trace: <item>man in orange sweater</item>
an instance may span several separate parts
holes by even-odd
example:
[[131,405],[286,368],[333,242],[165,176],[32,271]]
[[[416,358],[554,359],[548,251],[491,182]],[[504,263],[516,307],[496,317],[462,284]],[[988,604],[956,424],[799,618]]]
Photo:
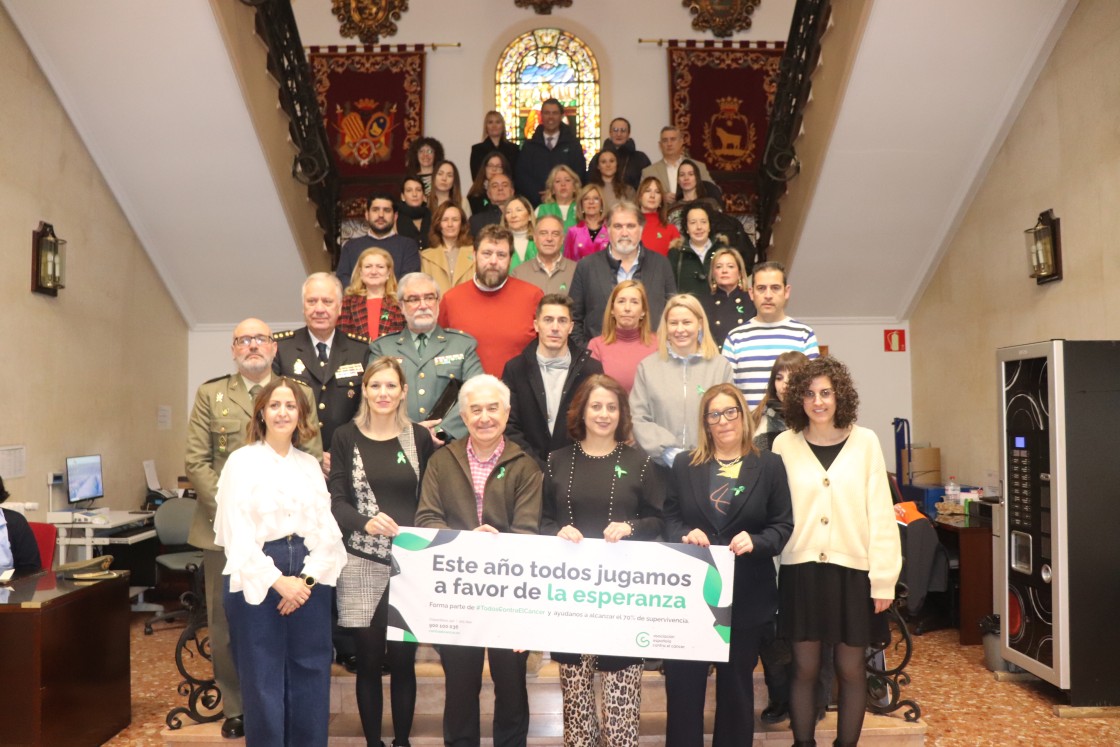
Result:
[[458,329],[472,336],[478,341],[478,354],[485,372],[500,377],[507,361],[518,355],[537,336],[533,324],[536,306],[544,293],[536,286],[509,276],[513,237],[509,230],[499,225],[487,225],[478,233],[475,246],[475,276],[472,282],[459,284],[447,292],[441,303],[438,320],[440,327]]

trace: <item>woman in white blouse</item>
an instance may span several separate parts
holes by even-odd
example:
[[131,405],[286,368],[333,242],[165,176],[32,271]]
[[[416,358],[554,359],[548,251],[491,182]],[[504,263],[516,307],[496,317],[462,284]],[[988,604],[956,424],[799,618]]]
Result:
[[[214,526],[217,542],[226,552],[224,601],[230,628],[232,650],[243,690],[246,745],[327,745],[328,736],[330,669],[332,654],[330,607],[333,594],[322,586],[333,586],[347,560],[341,534],[331,512],[330,498],[318,461],[296,448],[315,433],[309,423],[310,405],[296,383],[276,376],[256,397],[248,433],[248,444],[231,454],[221,474],[216,499],[218,508]],[[297,713],[286,713],[287,702],[299,708]]]

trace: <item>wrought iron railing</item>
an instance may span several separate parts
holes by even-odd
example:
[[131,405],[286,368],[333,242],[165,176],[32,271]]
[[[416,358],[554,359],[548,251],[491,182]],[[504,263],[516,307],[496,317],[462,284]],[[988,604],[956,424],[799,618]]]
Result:
[[812,75],[820,56],[821,39],[827,27],[831,11],[831,0],[797,0],[788,39],[781,63],[778,86],[770,119],[759,179],[757,229],[759,234],[758,249],[759,257],[764,260],[771,240],[773,226],[777,218],[780,200],[785,193],[787,183],[799,173],[800,165],[794,144],[800,131],[804,109],[809,99]]
[[309,196],[316,208],[316,217],[324,233],[324,243],[332,257],[332,265],[336,263],[340,247],[339,180],[331,158],[328,136],[316,97],[308,64],[300,38],[290,0],[241,0],[245,4],[256,8],[256,31],[268,48],[268,68],[279,84],[279,99],[281,107],[290,119],[289,132],[297,151],[292,166],[292,176],[307,187]]

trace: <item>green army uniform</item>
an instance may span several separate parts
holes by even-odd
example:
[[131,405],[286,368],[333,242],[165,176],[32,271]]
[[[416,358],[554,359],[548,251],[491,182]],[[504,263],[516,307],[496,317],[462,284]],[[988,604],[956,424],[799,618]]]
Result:
[[331,438],[336,428],[352,420],[356,416],[361,400],[361,386],[368,353],[368,338],[358,335],[345,333],[336,329],[326,363],[320,363],[307,326],[299,329],[276,333],[273,337],[277,343],[277,351],[273,361],[273,373],[296,379],[308,385],[314,394],[313,401],[322,429],[322,442],[325,450],[329,451]]
[[[452,381],[462,382],[484,371],[477,353],[477,340],[463,331],[442,328],[436,324],[429,333],[423,353],[418,351],[416,336],[407,328],[396,334],[383,336],[369,344],[370,360],[383,356],[395,358],[401,363],[408,385],[407,404],[409,418],[416,422],[432,419],[431,411]],[[444,431],[456,440],[468,434],[455,403],[447,410],[437,431]]]
[[[203,550],[209,637],[216,682],[222,693],[222,706],[227,717],[242,715],[239,683],[229,646],[229,633],[223,603],[223,575],[225,557],[223,549],[215,543],[213,524],[216,512],[216,498],[219,476],[230,453],[246,444],[253,406],[251,397],[240,374],[234,373],[210,380],[199,387],[188,424],[185,464],[187,475],[198,497],[188,538],[190,544]],[[318,430],[318,420],[312,408],[310,422],[317,432],[312,440],[300,447],[321,461],[323,450]],[[310,403],[315,401],[309,388],[302,386],[301,390]]]

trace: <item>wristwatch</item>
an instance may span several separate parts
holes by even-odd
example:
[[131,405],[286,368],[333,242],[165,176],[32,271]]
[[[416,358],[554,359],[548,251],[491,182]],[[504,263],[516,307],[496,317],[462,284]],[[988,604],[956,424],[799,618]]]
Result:
[[315,586],[317,582],[314,578],[306,574],[300,574],[299,578],[310,588]]

